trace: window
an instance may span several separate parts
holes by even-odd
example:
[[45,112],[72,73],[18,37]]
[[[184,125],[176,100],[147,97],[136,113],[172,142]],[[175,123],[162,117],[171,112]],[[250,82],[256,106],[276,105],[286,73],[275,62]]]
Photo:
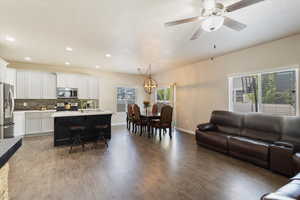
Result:
[[126,112],[127,110],[127,105],[130,104],[135,104],[136,102],[136,89],[134,88],[118,87],[117,90],[117,112]]
[[159,103],[169,103],[170,101],[171,90],[168,86],[168,88],[158,88],[156,92],[156,101]]
[[162,107],[165,105],[170,105],[171,91],[170,87],[167,87],[163,88],[158,88],[156,91],[156,102],[158,106],[158,112],[161,112]]
[[256,74],[233,77],[229,77],[229,94],[230,110],[238,112],[259,112],[277,115],[286,115],[293,116],[297,114],[297,77],[298,69],[290,69],[290,70],[256,73]]

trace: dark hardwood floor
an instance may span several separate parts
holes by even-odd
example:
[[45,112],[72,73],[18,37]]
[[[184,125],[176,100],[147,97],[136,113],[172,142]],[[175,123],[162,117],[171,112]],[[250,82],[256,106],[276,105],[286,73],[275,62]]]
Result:
[[50,199],[57,200],[118,200],[154,200],[158,199],[165,200],[173,200],[178,199],[187,200],[191,199],[204,200],[258,200],[261,195],[274,190],[287,182],[287,178],[273,173],[267,170],[213,151],[200,147],[196,143],[193,135],[177,132],[171,141],[167,135],[160,142],[158,138],[149,139],[145,136],[132,135],[123,127],[113,127],[112,136],[108,150],[100,143],[98,149],[92,149],[92,145],[88,146],[84,153],[79,146],[76,153],[68,154],[69,147],[53,147],[53,136],[45,136],[25,138],[22,147],[10,161],[9,188],[10,200],[46,200]]

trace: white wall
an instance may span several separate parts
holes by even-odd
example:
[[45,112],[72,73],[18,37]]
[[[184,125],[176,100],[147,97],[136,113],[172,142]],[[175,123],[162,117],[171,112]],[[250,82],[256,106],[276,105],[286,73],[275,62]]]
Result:
[[150,98],[145,93],[142,87],[143,83],[143,76],[138,75],[134,75],[122,73],[109,72],[91,69],[78,68],[69,66],[68,67],[62,66],[54,66],[39,64],[35,64],[15,62],[10,62],[9,67],[20,69],[26,69],[43,71],[54,72],[77,73],[90,75],[98,77],[100,81],[100,89],[99,87],[100,97],[99,101],[100,103],[100,108],[105,110],[109,110],[115,113],[112,118],[112,124],[118,124],[125,123],[126,113],[116,113],[116,87],[120,86],[124,86],[133,87],[137,88],[137,102],[141,107],[144,100],[148,100]]
[[188,130],[193,131],[195,130],[197,124],[209,121],[211,112],[216,109],[227,110],[228,108],[228,76],[238,73],[243,73],[259,71],[298,65],[299,67],[300,61],[300,34],[265,44],[242,50],[218,57],[213,60],[206,60],[193,64],[155,74],[154,78],[158,81],[158,84],[177,83],[177,89],[176,101],[177,109],[177,127]]

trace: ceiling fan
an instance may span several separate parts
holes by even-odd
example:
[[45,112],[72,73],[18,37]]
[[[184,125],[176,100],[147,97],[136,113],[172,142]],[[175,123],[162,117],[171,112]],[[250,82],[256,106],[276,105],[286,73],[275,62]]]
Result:
[[265,0],[242,0],[235,3],[226,7],[221,3],[214,0],[202,0],[203,4],[203,8],[200,16],[197,16],[180,20],[173,21],[165,23],[166,27],[197,21],[202,21],[201,25],[192,36],[191,39],[192,40],[198,39],[203,30],[207,32],[212,32],[217,30],[224,25],[236,31],[240,31],[246,28],[248,26],[244,24],[226,16],[226,14],[252,5],[261,2]]

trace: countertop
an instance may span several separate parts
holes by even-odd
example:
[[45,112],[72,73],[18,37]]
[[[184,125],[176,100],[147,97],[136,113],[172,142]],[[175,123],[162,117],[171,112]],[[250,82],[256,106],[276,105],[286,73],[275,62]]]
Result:
[[11,157],[19,148],[22,144],[22,137],[17,137],[13,138],[5,139],[0,139],[0,168],[5,165],[5,164]]
[[14,111],[14,113],[24,113],[28,112],[26,113],[31,112],[32,114],[32,112],[36,113],[34,112],[41,113],[46,112],[44,113],[51,112],[56,112],[56,110],[16,110],[18,111]]
[[81,116],[98,115],[103,115],[114,114],[110,111],[103,111],[99,109],[97,111],[97,109],[95,110],[91,110],[75,111],[70,111],[56,112],[51,116],[55,118],[58,117],[66,117]]
[[[16,113],[42,113],[57,112],[78,112],[76,111],[64,111],[48,110],[17,110],[13,112]],[[84,112],[89,111],[100,111],[100,109],[84,109],[83,108]]]

